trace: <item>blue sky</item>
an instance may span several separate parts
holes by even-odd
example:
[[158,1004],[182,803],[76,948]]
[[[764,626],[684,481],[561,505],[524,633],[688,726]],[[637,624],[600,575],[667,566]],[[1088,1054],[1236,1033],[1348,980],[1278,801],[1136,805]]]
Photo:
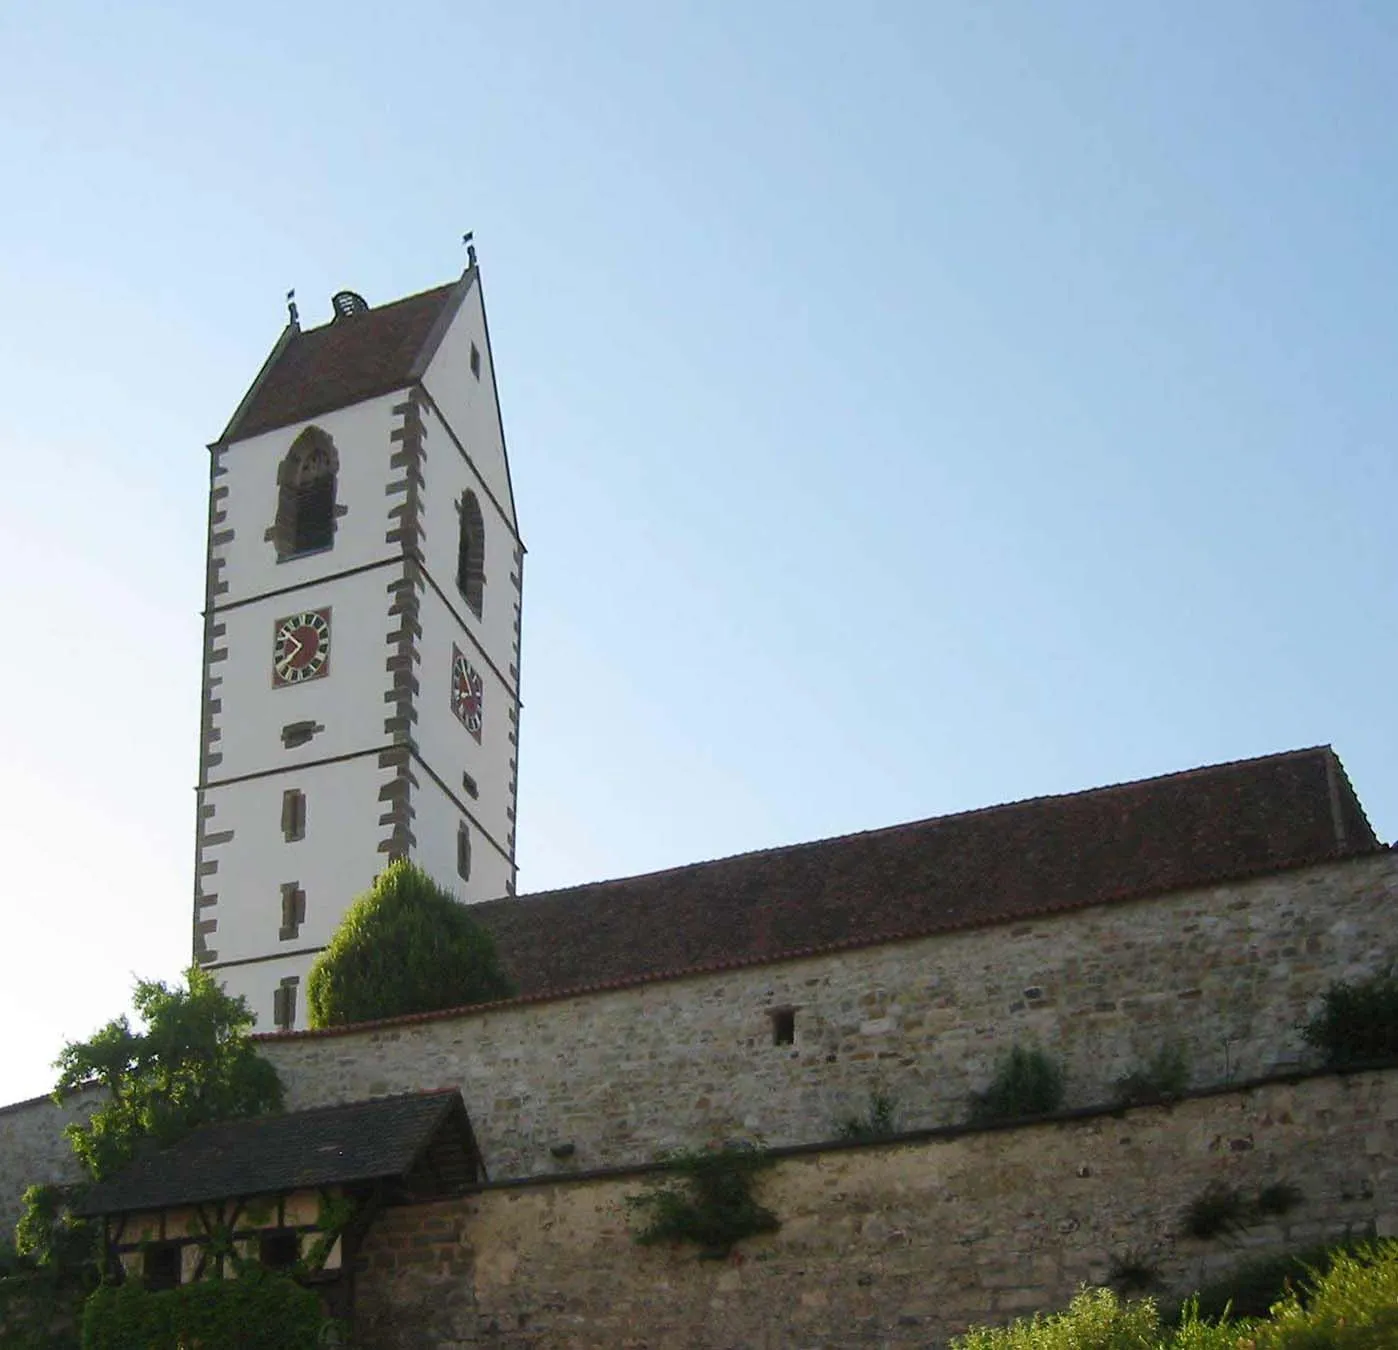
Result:
[[525,892],[1327,741],[1336,745],[1381,837],[1398,837],[1398,544],[1395,539],[1398,330],[1398,11],[1385,4],[557,4],[126,6],[74,3],[0,9],[0,457],[8,490],[0,495],[0,709],[9,770],[0,782],[0,1017],[0,1102],[47,1090],[58,1046],[124,1008],[134,974],[173,977],[188,958],[207,454],[284,321],[283,292],[295,285],[305,323],[327,319],[330,292],[350,286],[377,303],[454,277],[463,229],[476,231],[526,545],[519,851]]

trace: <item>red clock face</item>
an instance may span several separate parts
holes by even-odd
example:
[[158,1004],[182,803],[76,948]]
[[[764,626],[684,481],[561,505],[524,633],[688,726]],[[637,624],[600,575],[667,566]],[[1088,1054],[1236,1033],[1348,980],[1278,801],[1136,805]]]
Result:
[[326,608],[314,611],[307,611],[278,620],[274,627],[273,685],[278,687],[301,683],[328,674],[328,662],[330,651],[330,609]]
[[451,704],[453,712],[477,741],[480,741],[483,719],[483,680],[458,648],[454,646],[451,682]]

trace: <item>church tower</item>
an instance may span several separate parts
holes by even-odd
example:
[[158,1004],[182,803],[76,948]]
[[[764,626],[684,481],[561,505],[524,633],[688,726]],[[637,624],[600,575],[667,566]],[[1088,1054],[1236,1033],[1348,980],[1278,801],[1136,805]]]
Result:
[[211,453],[194,928],[194,958],[250,1003],[260,1030],[306,1026],[305,976],[351,903],[391,859],[409,857],[466,903],[514,894],[522,558],[479,274],[475,259],[459,281],[375,308],[350,291],[335,295],[331,322],[303,332],[293,304],[289,323]]

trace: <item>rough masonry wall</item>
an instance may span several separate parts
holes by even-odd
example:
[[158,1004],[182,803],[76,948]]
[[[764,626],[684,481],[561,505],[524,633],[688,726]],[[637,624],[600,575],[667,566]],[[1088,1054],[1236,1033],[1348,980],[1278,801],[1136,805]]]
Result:
[[[900,1129],[941,1126],[965,1119],[967,1093],[987,1085],[997,1056],[1014,1043],[1037,1042],[1065,1062],[1070,1106],[1108,1101],[1116,1079],[1173,1038],[1185,1044],[1197,1088],[1307,1062],[1296,1028],[1331,982],[1384,968],[1392,959],[1398,891],[1398,854],[1387,854],[1223,887],[1065,914],[1004,926],[573,998],[344,1034],[279,1038],[261,1044],[284,1078],[290,1109],[445,1086],[460,1086],[492,1179],[649,1162],[664,1151],[753,1134],[773,1146],[829,1140],[838,1119],[866,1110],[873,1090],[894,1096]],[[70,1166],[60,1110],[43,1100],[0,1111],[0,1223],[9,1228],[25,1184],[68,1178]],[[795,1007],[795,1044],[774,1046],[769,1009]],[[566,1143],[575,1151],[561,1161],[550,1150]]]
[[[698,1261],[693,1248],[638,1248],[630,1238],[625,1198],[640,1192],[644,1180],[568,1181],[487,1192],[459,1201],[387,1211],[368,1234],[357,1284],[356,1341],[383,1350],[482,1345],[504,1350],[631,1346],[657,1350],[784,1350],[791,1346],[934,1348],[972,1322],[1002,1322],[1033,1309],[1062,1307],[1082,1282],[1103,1283],[1127,1255],[1157,1266],[1160,1297],[1180,1297],[1250,1257],[1352,1235],[1392,1235],[1398,1227],[1398,1071],[1344,1077],[1326,1076],[1090,1119],[911,1143],[870,1146],[784,1158],[760,1182],[760,1197],[783,1221],[778,1233],[746,1240],[726,1262]],[[1180,1236],[1183,1209],[1212,1182],[1254,1193],[1278,1181],[1299,1185],[1303,1198],[1286,1217],[1254,1226],[1228,1244]]]
[[78,1096],[59,1107],[49,1098],[40,1098],[0,1108],[0,1246],[9,1243],[21,1211],[20,1198],[29,1185],[41,1183],[67,1184],[81,1180],[83,1173],[62,1131],[68,1123],[85,1118],[99,1098],[95,1092]]
[[[968,1094],[987,1086],[998,1058],[1013,1044],[1038,1044],[1065,1064],[1070,1107],[1110,1102],[1116,1080],[1174,1040],[1184,1045],[1196,1088],[1243,1080],[1307,1062],[1297,1028],[1332,981],[1383,969],[1392,958],[1398,891],[1398,855],[1390,854],[1152,900],[1110,905],[996,927],[566,999],[343,1034],[286,1038],[263,1045],[286,1081],[291,1109],[427,1088],[460,1087],[493,1179],[647,1162],[666,1151],[736,1136],[757,1136],[773,1147],[830,1139],[838,1119],[867,1110],[872,1091],[895,1097],[900,1129],[942,1126],[965,1120]],[[772,1009],[795,1008],[795,1043],[774,1045]],[[574,1152],[561,1163],[551,1149],[570,1143]]]

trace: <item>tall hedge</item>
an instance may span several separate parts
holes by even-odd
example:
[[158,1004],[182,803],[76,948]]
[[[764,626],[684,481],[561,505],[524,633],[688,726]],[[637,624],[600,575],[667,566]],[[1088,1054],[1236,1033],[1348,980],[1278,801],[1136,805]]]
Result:
[[468,909],[412,862],[398,861],[389,865],[368,891],[354,902],[329,944],[313,966],[308,979],[308,1013],[311,1027],[321,1028],[467,1005],[510,996],[515,990],[499,964],[492,936],[473,919]]
[[82,1350],[229,1350],[315,1350],[324,1324],[317,1295],[288,1278],[252,1267],[235,1279],[209,1279],[163,1291],[148,1291],[136,1279],[121,1285],[103,1285],[89,1296],[83,1311]]

